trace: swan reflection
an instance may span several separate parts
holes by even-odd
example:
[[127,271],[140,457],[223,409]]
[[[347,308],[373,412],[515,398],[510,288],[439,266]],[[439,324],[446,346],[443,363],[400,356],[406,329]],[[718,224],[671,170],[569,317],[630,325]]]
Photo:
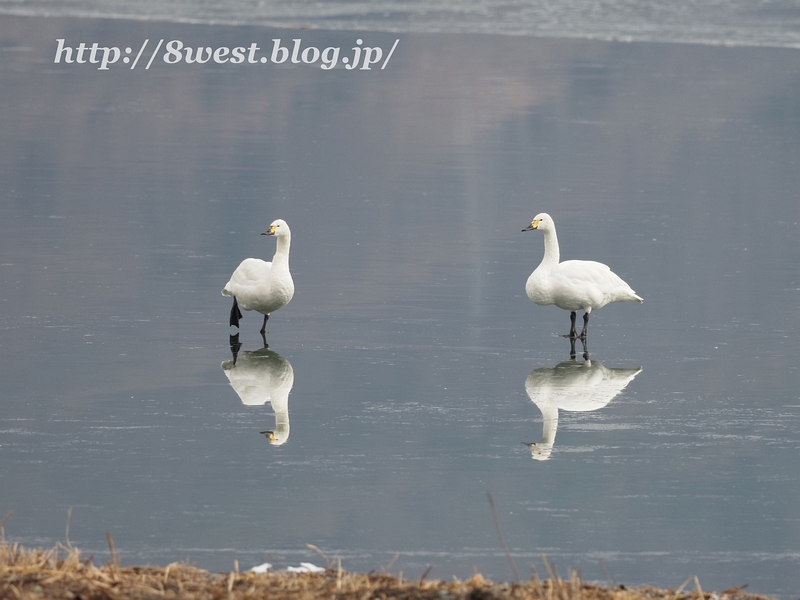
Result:
[[539,368],[532,371],[528,376],[525,383],[526,392],[530,398],[542,412],[543,422],[543,434],[540,442],[529,444],[533,458],[537,460],[545,460],[549,459],[553,449],[558,423],[558,410],[583,412],[596,410],[604,407],[625,388],[642,369],[641,367],[633,369],[607,368],[597,361],[592,361],[587,358],[583,363],[573,360],[565,361],[552,368]]
[[266,435],[272,445],[281,445],[287,441],[290,430],[288,408],[288,397],[294,383],[294,374],[290,362],[279,354],[266,347],[256,351],[239,352],[238,334],[231,337],[231,348],[233,359],[222,362],[221,366],[227,377],[231,386],[241,399],[242,403],[248,406],[259,406],[270,402],[272,408],[275,413],[276,425],[274,430],[260,432]]

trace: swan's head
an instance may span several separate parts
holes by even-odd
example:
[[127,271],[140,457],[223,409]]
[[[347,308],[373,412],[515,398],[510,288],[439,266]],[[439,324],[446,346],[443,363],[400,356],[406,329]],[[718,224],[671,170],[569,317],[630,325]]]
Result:
[[260,235],[281,236],[286,236],[290,235],[290,230],[288,225],[283,219],[278,219],[273,222],[266,231]]
[[539,213],[533,220],[529,226],[521,231],[530,231],[535,230],[548,231],[554,228],[554,224],[553,220],[548,213]]

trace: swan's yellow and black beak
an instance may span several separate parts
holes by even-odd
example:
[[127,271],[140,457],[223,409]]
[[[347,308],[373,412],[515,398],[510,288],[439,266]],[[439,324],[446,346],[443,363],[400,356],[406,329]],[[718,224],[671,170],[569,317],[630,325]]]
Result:
[[274,442],[276,438],[275,437],[274,431],[262,431],[260,433],[266,436],[269,441],[270,442]]
[[533,220],[530,225],[521,231],[529,231],[538,229],[538,226],[541,221],[539,220]]
[[266,232],[264,232],[260,235],[275,235],[276,230],[278,226],[272,225],[271,225]]

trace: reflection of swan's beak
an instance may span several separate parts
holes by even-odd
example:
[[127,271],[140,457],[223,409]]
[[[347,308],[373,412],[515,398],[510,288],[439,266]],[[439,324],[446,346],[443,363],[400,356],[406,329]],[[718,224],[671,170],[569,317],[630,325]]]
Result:
[[261,434],[264,434],[271,443],[275,441],[275,436],[274,431],[262,431]]
[[538,461],[546,461],[551,457],[552,449],[552,444],[542,440],[541,447],[535,443],[523,443],[529,447],[531,451],[531,458]]

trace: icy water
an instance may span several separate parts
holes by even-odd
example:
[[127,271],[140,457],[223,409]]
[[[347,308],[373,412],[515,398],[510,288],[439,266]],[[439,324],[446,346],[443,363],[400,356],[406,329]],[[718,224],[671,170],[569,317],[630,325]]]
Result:
[[152,0],[12,0],[0,0],[0,13],[35,16],[107,17],[162,21],[223,24],[240,24],[335,30],[388,31],[410,33],[472,33],[539,36],[617,41],[633,41],[745,46],[800,47],[800,5],[794,0],[532,0],[522,2],[511,0]]
[[[479,571],[496,581],[513,578],[494,527],[486,492],[493,496],[502,533],[523,578],[545,553],[563,573],[579,567],[585,579],[675,587],[696,574],[705,590],[748,584],[750,590],[789,598],[800,590],[800,389],[797,364],[800,285],[800,57],[795,50],[620,43],[493,36],[333,32],[128,21],[3,16],[0,24],[0,514],[12,510],[5,536],[30,546],[63,541],[70,507],[69,540],[102,562],[109,531],[125,564],[185,560],[211,570],[323,560],[305,544],[314,544],[349,570],[380,570],[445,579]],[[523,286],[544,252],[541,233],[521,231],[540,210],[556,218],[563,257],[605,261],[645,299],[644,304],[615,304],[592,314],[586,362],[579,343],[571,360],[567,312],[530,303]],[[326,69],[302,63],[173,64],[157,59],[149,70],[54,62],[57,41],[139,48],[144,40],[181,40],[191,47],[290,46],[343,49],[397,47],[385,69]],[[277,217],[291,224],[295,298],[269,320],[269,350],[262,350],[259,315],[246,313],[234,348],[222,287],[242,257],[271,258],[276,240],[259,235]]]

